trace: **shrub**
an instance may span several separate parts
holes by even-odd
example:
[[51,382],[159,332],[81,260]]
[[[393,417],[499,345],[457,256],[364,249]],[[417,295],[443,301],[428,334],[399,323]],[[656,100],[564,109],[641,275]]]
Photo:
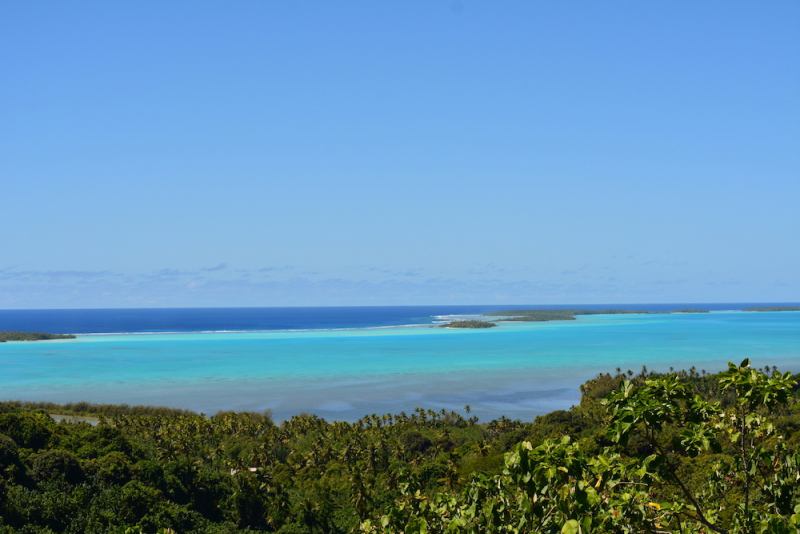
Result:
[[11,438],[3,434],[0,434],[0,469],[10,466],[18,462],[18,446]]
[[18,446],[38,450],[45,447],[52,433],[47,424],[52,422],[47,415],[42,414],[24,413],[7,413],[0,415],[0,432],[6,435],[15,441]]
[[38,454],[33,458],[31,473],[32,478],[38,482],[53,480],[63,480],[71,484],[75,484],[79,482],[83,479],[83,471],[78,460],[71,452],[57,449],[53,449]]
[[412,430],[407,432],[400,437],[400,445],[407,450],[417,452],[424,452],[432,446],[432,441],[419,432]]

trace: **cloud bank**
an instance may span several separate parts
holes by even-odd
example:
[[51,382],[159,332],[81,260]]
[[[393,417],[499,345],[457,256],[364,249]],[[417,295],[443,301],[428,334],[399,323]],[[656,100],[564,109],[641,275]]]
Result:
[[583,268],[566,269],[548,274],[486,266],[469,268],[460,273],[431,273],[422,268],[406,268],[398,270],[361,266],[351,268],[348,276],[333,276],[291,266],[269,266],[252,269],[230,269],[225,263],[189,270],[163,268],[151,272],[134,274],[110,271],[42,271],[7,268],[0,270],[0,309],[168,307],[405,305],[529,303],[533,304],[576,304],[678,302],[789,302],[797,300],[797,284],[778,279],[769,284],[753,284],[746,280],[678,277],[635,278],[616,276],[583,273]]

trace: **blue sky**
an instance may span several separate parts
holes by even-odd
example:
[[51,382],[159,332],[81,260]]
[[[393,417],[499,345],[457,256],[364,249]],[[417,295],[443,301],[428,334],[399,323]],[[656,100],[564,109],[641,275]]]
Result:
[[7,2],[0,8],[0,308],[450,304],[800,301],[800,5],[796,2],[414,2]]

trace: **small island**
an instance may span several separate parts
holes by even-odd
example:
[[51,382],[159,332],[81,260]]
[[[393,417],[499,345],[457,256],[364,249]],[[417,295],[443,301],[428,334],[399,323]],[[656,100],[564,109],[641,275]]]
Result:
[[669,312],[638,311],[634,310],[617,310],[613,309],[601,310],[567,309],[545,309],[541,310],[510,310],[495,312],[484,314],[484,316],[499,317],[504,317],[496,320],[501,321],[526,322],[575,320],[578,315],[651,314],[664,314]]
[[800,307],[796,306],[778,306],[774,307],[753,307],[744,309],[744,311],[751,312],[767,312],[790,311],[800,311]]
[[552,309],[530,310],[509,310],[487,313],[483,316],[498,317],[504,317],[496,321],[526,322],[553,321],[576,320],[576,316],[585,315],[608,315],[631,314],[659,314],[682,313],[709,313],[709,310],[686,308],[673,311],[653,311],[631,310],[608,309],[598,310],[574,309]]
[[459,321],[454,321],[444,324],[438,326],[441,328],[449,328],[472,329],[476,329],[496,327],[497,325],[491,322],[478,320],[463,320]]
[[0,331],[0,343],[8,341],[36,341],[43,340],[66,339],[75,339],[77,336],[70,334],[54,334],[35,332],[7,331]]

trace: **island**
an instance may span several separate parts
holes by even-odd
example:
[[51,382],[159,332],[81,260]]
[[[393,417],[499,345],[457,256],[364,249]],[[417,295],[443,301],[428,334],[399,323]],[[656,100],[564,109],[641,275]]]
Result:
[[575,320],[578,315],[608,315],[631,314],[659,314],[682,313],[709,313],[709,311],[696,309],[687,308],[685,309],[670,311],[653,311],[631,310],[608,309],[598,310],[574,309],[552,309],[530,310],[509,310],[487,313],[483,316],[492,317],[503,317],[495,320],[500,321],[532,322],[545,321]]
[[669,312],[638,311],[634,310],[617,310],[613,309],[601,310],[567,309],[545,309],[541,310],[510,310],[486,313],[484,316],[501,317],[498,321],[519,321],[526,322],[549,321],[575,320],[578,315],[638,314],[664,314]]
[[55,334],[35,332],[7,331],[0,331],[0,343],[8,341],[36,341],[43,340],[66,339],[75,339],[77,336],[70,334]]
[[496,327],[497,325],[491,322],[478,320],[463,320],[459,321],[454,321],[444,324],[438,326],[441,328],[449,328],[472,329],[476,329]]
[[788,311],[800,311],[800,307],[796,306],[778,306],[774,307],[752,307],[744,309],[744,311],[751,312],[765,312]]

